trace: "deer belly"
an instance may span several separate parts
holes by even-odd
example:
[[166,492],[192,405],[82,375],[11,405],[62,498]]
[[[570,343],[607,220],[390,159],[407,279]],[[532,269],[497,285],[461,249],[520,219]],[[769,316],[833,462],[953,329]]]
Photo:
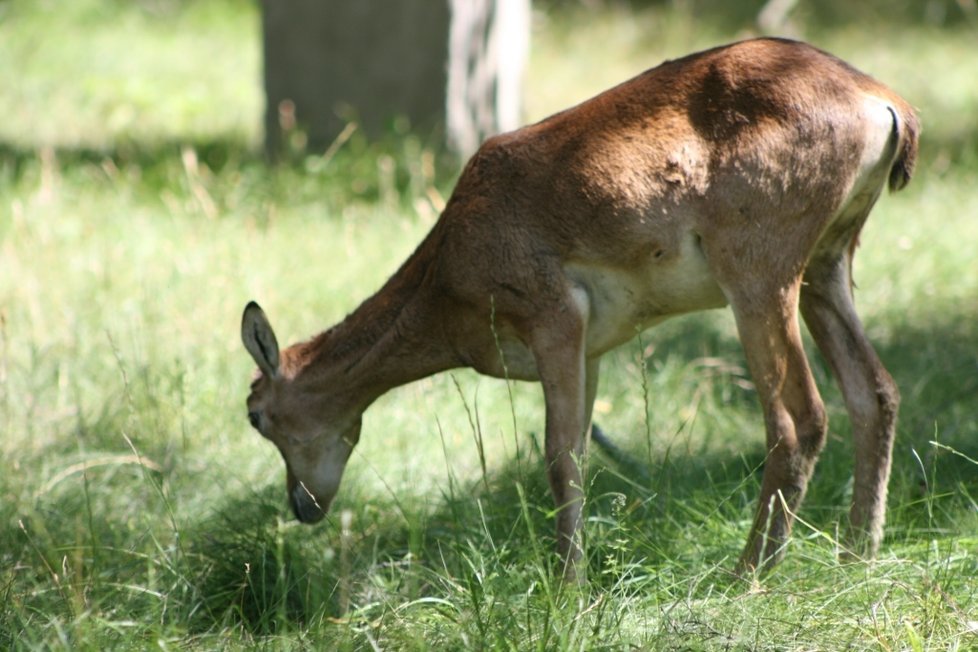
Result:
[[598,265],[571,265],[567,270],[569,277],[587,293],[589,312],[587,347],[588,355],[598,355],[627,341],[643,330],[675,315],[726,306],[728,302],[712,274],[693,234],[683,240],[672,255],[660,256],[650,255],[646,261],[632,269]]

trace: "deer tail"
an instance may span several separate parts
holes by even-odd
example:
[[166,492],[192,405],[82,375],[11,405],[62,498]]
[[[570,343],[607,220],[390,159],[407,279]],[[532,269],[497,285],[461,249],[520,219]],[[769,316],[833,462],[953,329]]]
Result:
[[890,105],[894,120],[894,129],[897,139],[897,156],[891,168],[888,185],[891,192],[895,192],[904,188],[910,180],[913,174],[918,153],[918,141],[920,130],[920,122],[914,110],[903,101]]

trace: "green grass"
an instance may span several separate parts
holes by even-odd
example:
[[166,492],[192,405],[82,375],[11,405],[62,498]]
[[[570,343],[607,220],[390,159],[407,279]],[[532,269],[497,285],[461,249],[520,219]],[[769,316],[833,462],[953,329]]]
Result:
[[[317,528],[296,525],[284,505],[284,473],[278,454],[248,427],[243,405],[252,364],[237,339],[240,311],[248,299],[260,299],[284,341],[306,337],[342,317],[392,273],[436,219],[429,195],[450,192],[452,169],[409,135],[372,146],[355,138],[331,160],[312,157],[272,170],[257,155],[261,105],[258,18],[251,3],[233,1],[8,0],[0,10],[0,382],[0,649],[723,649],[974,649],[978,644],[978,418],[978,274],[974,262],[978,113],[972,27],[900,22],[813,26],[809,38],[891,83],[920,108],[926,130],[920,171],[907,191],[882,200],[866,230],[856,269],[860,311],[904,397],[894,463],[887,536],[878,563],[837,562],[835,536],[848,502],[852,448],[840,396],[817,354],[812,361],[831,414],[831,433],[784,565],[752,586],[729,575],[750,521],[763,457],[761,421],[730,317],[723,311],[672,321],[609,356],[604,365],[597,418],[636,461],[625,470],[592,451],[587,532],[591,582],[578,593],[553,582],[552,508],[540,457],[543,414],[539,389],[455,371],[396,390],[371,407],[332,516]],[[644,9],[566,10],[537,19],[527,112],[536,119],[664,59],[741,35],[745,24],[667,11],[654,4]]]

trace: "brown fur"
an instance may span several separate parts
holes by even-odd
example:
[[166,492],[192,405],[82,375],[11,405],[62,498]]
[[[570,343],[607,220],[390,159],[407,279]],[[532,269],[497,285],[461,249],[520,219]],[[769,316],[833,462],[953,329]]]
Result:
[[741,563],[747,569],[778,560],[825,437],[826,417],[801,344],[797,306],[841,384],[853,425],[857,454],[851,528],[856,552],[874,554],[881,536],[898,393],[863,332],[850,300],[850,263],[856,238],[883,185],[902,189],[913,171],[919,126],[912,108],[892,91],[839,60],[803,43],[759,38],[664,63],[588,101],[534,125],[489,139],[468,163],[437,225],[383,288],[338,325],[311,340],[278,353],[270,325],[254,303],[244,312],[243,340],[263,371],[247,402],[259,430],[280,448],[288,468],[290,500],[300,520],[318,520],[333,498],[347,457],[359,436],[360,414],[388,389],[452,367],[469,366],[489,375],[541,381],[546,403],[546,455],[551,486],[558,506],[558,543],[566,575],[580,577],[583,487],[580,469],[602,353],[670,315],[731,304],[763,410],[769,451],[757,513]]

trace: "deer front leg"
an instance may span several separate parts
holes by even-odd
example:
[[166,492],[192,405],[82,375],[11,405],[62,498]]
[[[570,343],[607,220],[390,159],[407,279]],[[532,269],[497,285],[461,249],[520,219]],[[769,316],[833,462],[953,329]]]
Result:
[[586,319],[578,305],[561,311],[554,319],[548,319],[546,329],[533,335],[533,348],[546,405],[545,455],[548,478],[557,509],[556,526],[558,552],[562,562],[564,579],[569,582],[583,582],[586,576],[583,561],[583,508],[584,498],[582,469],[590,408],[586,403],[593,398],[597,382],[597,361],[585,362],[584,340]]

